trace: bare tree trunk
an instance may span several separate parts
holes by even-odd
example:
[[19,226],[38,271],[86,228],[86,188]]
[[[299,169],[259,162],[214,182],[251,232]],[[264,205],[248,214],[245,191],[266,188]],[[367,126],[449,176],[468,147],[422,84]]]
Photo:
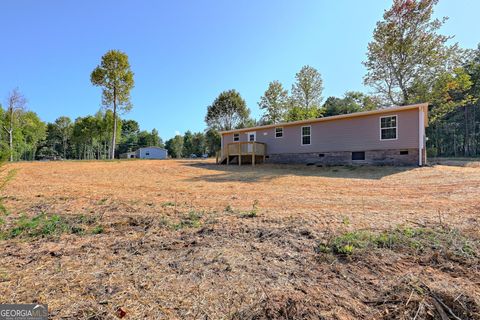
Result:
[[10,125],[8,132],[9,134],[9,140],[10,158],[10,162],[14,161],[13,160],[13,119],[14,115],[13,114],[13,106],[10,106],[9,110],[10,114],[10,121],[9,125]]
[[114,104],[113,110],[114,124],[113,128],[112,141],[112,146],[110,152],[110,159],[114,159],[115,155],[116,138],[117,124],[116,109],[117,105],[116,96],[116,89],[114,86],[113,99],[113,106]]
[[63,140],[63,158],[66,159],[66,150],[67,140],[65,135],[64,133]]
[[473,143],[472,149],[473,147],[473,153],[476,157],[477,153],[477,148],[476,131],[476,106],[475,104],[471,107],[473,107],[473,125],[472,129]]
[[469,154],[469,143],[468,124],[468,108],[466,105],[464,108],[464,123],[465,127],[464,146],[464,155],[466,158]]
[[12,129],[9,129],[8,134],[9,132],[9,142],[10,156],[10,160],[12,163],[13,159],[13,134]]
[[453,141],[454,139],[453,143],[454,142],[453,146],[454,150],[453,149],[454,153],[454,157],[457,157],[456,148],[457,150],[456,145],[456,130],[454,126],[453,135]]

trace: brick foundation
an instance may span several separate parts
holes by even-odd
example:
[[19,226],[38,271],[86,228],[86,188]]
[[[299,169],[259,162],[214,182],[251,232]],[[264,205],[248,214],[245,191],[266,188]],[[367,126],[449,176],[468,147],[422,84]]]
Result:
[[[396,165],[405,166],[418,165],[418,149],[392,149],[388,150],[369,150],[365,151],[365,160],[352,160],[352,152],[335,152],[301,153],[277,154],[270,154],[266,160],[267,163],[281,163],[327,165]],[[404,154],[406,152],[409,154]]]

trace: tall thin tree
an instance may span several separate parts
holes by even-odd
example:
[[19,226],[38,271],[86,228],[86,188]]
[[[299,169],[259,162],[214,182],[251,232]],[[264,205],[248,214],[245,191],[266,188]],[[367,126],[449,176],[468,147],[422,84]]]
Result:
[[4,125],[4,129],[7,133],[9,141],[9,155],[10,161],[13,161],[13,132],[20,112],[24,110],[26,104],[26,100],[22,93],[16,88],[10,92],[7,99],[7,118],[6,125]]
[[296,82],[292,85],[292,89],[291,91],[293,100],[295,104],[301,107],[307,113],[313,108],[319,108],[322,100],[323,82],[321,75],[316,69],[308,65],[303,67],[295,76]]
[[112,145],[110,149],[110,159],[113,159],[115,155],[118,111],[128,112],[132,107],[130,100],[130,92],[134,85],[134,74],[131,70],[127,55],[121,51],[115,50],[109,50],[102,58],[101,64],[95,68],[91,74],[91,81],[93,85],[102,87],[102,104],[108,109],[113,110],[113,118]]

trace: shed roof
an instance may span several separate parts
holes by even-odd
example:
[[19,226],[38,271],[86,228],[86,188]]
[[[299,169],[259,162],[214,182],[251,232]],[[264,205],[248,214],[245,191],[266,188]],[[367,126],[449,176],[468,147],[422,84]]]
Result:
[[145,149],[153,149],[151,148],[165,150],[167,149],[161,147],[155,146],[150,146],[146,147],[142,147],[136,150]]

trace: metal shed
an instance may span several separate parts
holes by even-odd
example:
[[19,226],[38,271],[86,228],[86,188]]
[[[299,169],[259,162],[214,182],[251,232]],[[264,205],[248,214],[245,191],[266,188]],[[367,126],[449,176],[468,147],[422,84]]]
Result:
[[168,155],[168,153],[166,149],[160,147],[150,146],[151,147],[147,147],[139,148],[136,152],[136,158],[145,159],[166,159]]

